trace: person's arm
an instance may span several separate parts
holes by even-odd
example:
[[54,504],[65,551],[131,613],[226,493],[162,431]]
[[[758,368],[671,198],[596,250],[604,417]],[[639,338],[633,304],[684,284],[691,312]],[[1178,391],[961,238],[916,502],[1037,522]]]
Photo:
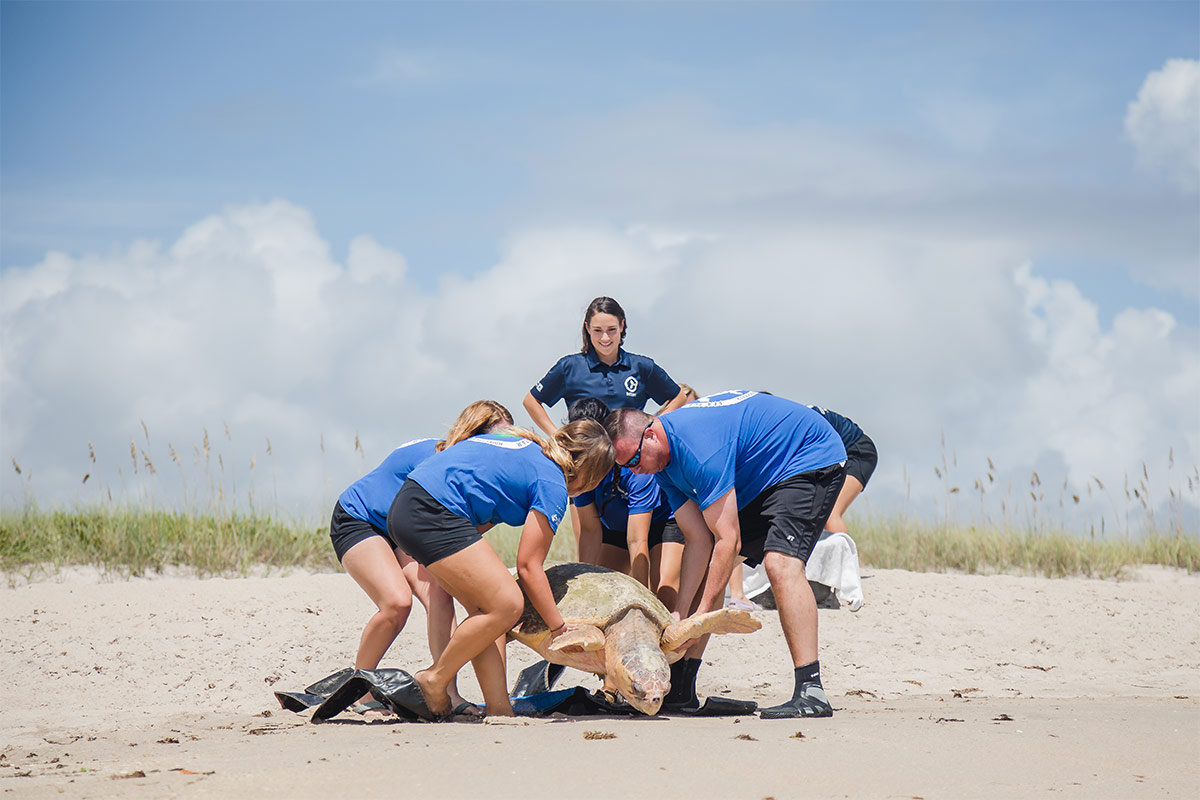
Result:
[[530,417],[538,428],[552,436],[557,430],[544,406],[529,391],[523,401],[523,405]]
[[685,540],[683,555],[681,560],[679,588],[675,611],[680,619],[690,615],[692,602],[703,581],[713,550],[713,537],[697,504],[691,499],[675,510],[675,519]]
[[682,406],[686,403],[687,392],[682,388],[679,393],[660,408],[655,414],[662,415]]
[[596,504],[591,504],[575,507],[579,521],[580,531],[578,545],[580,562],[599,565],[602,543],[602,524],[597,511]]
[[630,566],[630,576],[649,588],[649,546],[648,541],[652,512],[630,513],[627,520],[627,542]]
[[555,533],[546,516],[540,511],[530,510],[523,528],[518,545],[517,560],[517,573],[526,596],[556,637],[566,630],[564,621],[557,607],[544,570],[544,562],[550,548]]
[[741,545],[737,502],[735,489],[731,489],[702,511],[705,522],[715,538],[705,586],[696,613],[705,613],[722,607],[724,595]]

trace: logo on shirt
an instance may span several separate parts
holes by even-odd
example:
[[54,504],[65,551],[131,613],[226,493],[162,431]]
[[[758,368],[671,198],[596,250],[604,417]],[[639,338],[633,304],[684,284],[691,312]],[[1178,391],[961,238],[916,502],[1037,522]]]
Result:
[[536,388],[539,392],[543,390],[543,386],[541,382],[536,383]]
[[470,441],[506,449],[521,449],[535,444],[531,440],[522,438],[510,439],[495,439],[479,437],[473,437]]
[[638,379],[634,376],[629,376],[624,383],[628,395],[632,396],[636,394],[639,384]]
[[551,516],[550,520],[553,526],[557,527],[560,517],[556,514]]
[[[759,394],[757,391],[733,390],[703,397],[680,408],[682,409],[708,408],[730,406],[743,402]],[[731,395],[728,397],[721,397],[721,395]]]

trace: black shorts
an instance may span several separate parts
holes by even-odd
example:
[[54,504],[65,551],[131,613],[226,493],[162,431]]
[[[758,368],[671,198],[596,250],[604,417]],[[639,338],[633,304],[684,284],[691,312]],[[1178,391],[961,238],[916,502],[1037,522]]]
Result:
[[358,543],[374,536],[382,537],[394,551],[396,547],[395,543],[387,532],[369,522],[353,517],[337,501],[333,510],[330,526],[330,537],[338,559],[340,563],[347,552]]
[[847,448],[847,461],[845,467],[846,475],[856,478],[865,488],[877,465],[878,457],[876,446],[869,436],[863,433],[860,438]]
[[483,539],[476,525],[469,520],[449,511],[413,480],[406,480],[395,499],[388,513],[388,530],[393,539],[404,552],[426,567],[433,563],[456,553]]
[[681,545],[685,543],[685,538],[673,516],[666,523],[662,532],[662,543],[676,543]]
[[741,537],[740,555],[745,556],[747,565],[753,567],[762,562],[765,552],[779,552],[807,562],[825,526],[844,480],[845,473],[841,464],[795,475],[769,487],[738,512]]
[[[648,549],[661,545],[665,541],[675,541],[665,537],[665,530],[669,527],[673,527],[680,543],[683,541],[682,535],[672,519],[660,522],[651,522],[648,533]],[[628,540],[627,531],[612,529],[606,526],[602,526],[602,540],[603,544],[612,546],[628,551]]]

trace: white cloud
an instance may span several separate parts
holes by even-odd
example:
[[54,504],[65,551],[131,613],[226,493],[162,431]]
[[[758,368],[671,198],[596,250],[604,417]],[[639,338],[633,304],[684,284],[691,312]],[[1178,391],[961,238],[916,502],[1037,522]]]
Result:
[[1167,61],[1162,69],[1149,74],[1140,89],[1137,98],[1130,103],[1125,119],[1125,131],[1137,150],[1139,158],[1147,165],[1165,173],[1185,191],[1196,192],[1200,187],[1200,60],[1172,59]]
[[[191,503],[212,502],[210,483],[244,503],[253,491],[255,506],[319,519],[339,492],[403,439],[442,432],[467,401],[492,396],[524,418],[519,401],[556,358],[578,347],[581,312],[599,293],[618,297],[630,315],[629,350],[653,355],[675,378],[707,391],[737,386],[763,389],[834,408],[858,420],[878,442],[883,460],[863,507],[927,510],[945,504],[947,486],[932,471],[945,457],[961,500],[992,458],[1003,482],[1015,481],[1006,510],[1019,505],[1030,470],[1085,497],[1091,474],[1116,487],[1146,461],[1158,496],[1200,457],[1200,352],[1161,310],[1129,309],[1103,330],[1094,305],[1069,283],[1039,279],[1007,246],[987,241],[935,241],[922,236],[779,230],[704,235],[653,226],[529,228],[510,237],[499,263],[471,278],[448,278],[429,294],[407,281],[405,257],[365,236],[353,240],[344,265],[335,260],[308,212],[279,201],[229,210],[194,224],[169,248],[139,241],[122,254],[76,258],[51,253],[41,264],[3,274],[2,457],[17,459],[26,474],[5,473],[3,502],[19,503],[28,488],[42,504],[100,499],[106,492],[179,497],[185,480]],[[1175,456],[1175,473],[1163,472],[1168,450]],[[95,444],[99,464],[87,460],[87,442]],[[145,454],[159,471],[147,482]]]

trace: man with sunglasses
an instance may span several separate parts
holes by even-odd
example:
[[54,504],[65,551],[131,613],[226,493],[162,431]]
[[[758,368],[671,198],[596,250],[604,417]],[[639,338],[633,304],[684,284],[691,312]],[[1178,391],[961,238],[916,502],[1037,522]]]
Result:
[[[615,410],[604,423],[614,445],[617,463],[641,474],[656,473],[686,540],[676,614],[683,616],[720,609],[736,556],[740,553],[752,567],[763,562],[773,587],[783,630],[794,666],[795,690],[790,701],[762,710],[762,718],[827,717],[833,714],[821,684],[817,649],[817,606],[805,574],[805,564],[831,512],[843,482],[846,452],[838,433],[817,411],[798,403],[762,392],[728,391],[701,398],[660,418],[632,409]],[[699,705],[695,692],[696,675],[706,639],[700,639],[672,669],[672,687],[663,709],[687,712]]]

